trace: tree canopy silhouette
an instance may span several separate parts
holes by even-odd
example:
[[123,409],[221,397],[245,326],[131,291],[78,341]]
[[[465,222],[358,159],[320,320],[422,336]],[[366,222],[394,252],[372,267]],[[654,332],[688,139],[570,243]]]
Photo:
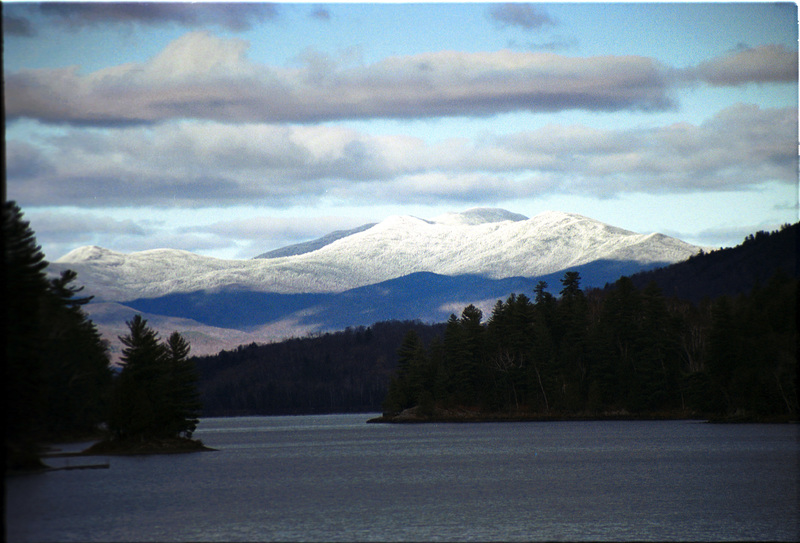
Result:
[[522,293],[496,303],[488,322],[482,324],[480,311],[469,305],[458,320],[452,315],[440,344],[426,352],[410,334],[399,353],[401,363],[393,377],[383,406],[385,417],[394,417],[401,411],[417,405],[417,414],[424,417],[440,410],[465,409],[480,413],[505,413],[551,417],[576,416],[689,416],[794,420],[798,412],[795,305],[798,279],[779,271],[765,284],[735,298],[724,296],[694,306],[691,302],[665,298],[654,281],[640,291],[629,277],[621,277],[610,289],[582,292],[578,272],[566,272],[559,299],[546,294],[543,282],[536,286],[534,302]]
[[35,235],[16,202],[3,202],[2,214],[4,333],[5,347],[4,396],[6,404],[5,433],[7,468],[25,467],[25,458],[35,459],[36,443],[44,440],[82,435],[96,430],[105,419],[111,383],[107,344],[102,339],[95,326],[81,309],[92,297],[78,297],[83,287],[72,286],[77,276],[74,271],[66,270],[58,278],[48,279],[46,272],[48,263],[36,242]]
[[175,332],[165,342],[161,342],[156,331],[149,327],[146,320],[140,314],[128,321],[129,333],[119,338],[125,346],[121,356],[122,368],[115,384],[109,426],[113,441],[142,440],[157,438],[185,437],[190,438],[196,427],[201,407],[194,364],[188,357],[190,346],[179,333]]

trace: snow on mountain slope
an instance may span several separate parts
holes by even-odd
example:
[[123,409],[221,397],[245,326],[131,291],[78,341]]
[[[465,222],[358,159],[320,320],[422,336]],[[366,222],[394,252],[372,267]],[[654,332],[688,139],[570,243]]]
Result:
[[474,225],[478,224],[508,221],[520,221],[529,220],[526,216],[510,212],[506,210],[497,208],[473,208],[466,211],[458,213],[453,212],[444,214],[436,217],[431,222],[443,224],[462,225]]
[[476,209],[457,214],[448,214],[429,220],[408,216],[393,216],[365,230],[358,229],[310,252],[275,258],[243,260],[223,260],[170,249],[163,249],[124,254],[97,247],[79,248],[50,265],[53,274],[70,267],[78,273],[78,281],[100,301],[119,301],[162,296],[170,293],[237,288],[261,292],[290,293],[338,292],[425,271],[445,275],[478,274],[494,279],[523,276],[535,277],[600,260],[621,260],[646,264],[679,262],[698,252],[700,248],[660,234],[639,234],[614,227],[579,215],[559,212],[545,212],[531,218],[496,209]]
[[461,223],[451,220],[443,222],[429,221],[407,216],[390,217],[369,230],[344,238],[308,255],[308,262],[340,262],[343,255],[352,262],[361,264],[352,271],[361,283],[368,284],[420,271],[430,271],[444,275],[481,274],[494,279],[517,276],[538,276],[601,259],[634,261],[646,264],[684,260],[700,249],[673,238],[653,234],[643,235],[613,227],[579,215],[556,212],[546,212],[527,220],[504,220],[497,222]]
[[254,257],[256,259],[285,257],[283,256],[293,256],[314,251],[323,247],[337,240],[365,230],[375,225],[375,223],[369,223],[349,230],[335,231],[315,240],[292,245],[270,251]]

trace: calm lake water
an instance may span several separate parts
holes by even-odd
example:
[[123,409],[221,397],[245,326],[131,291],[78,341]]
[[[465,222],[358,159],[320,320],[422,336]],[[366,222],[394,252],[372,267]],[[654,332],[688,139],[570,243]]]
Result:
[[[458,540],[797,540],[800,535],[800,508],[798,504],[798,429],[796,425],[715,425],[689,421],[441,424],[425,425],[376,425],[364,423],[372,415],[332,415],[324,416],[203,419],[195,436],[219,451],[193,454],[109,458],[110,469],[60,471],[5,478],[7,541],[269,541],[276,540],[325,541]],[[85,462],[86,458],[52,459],[50,465]]]

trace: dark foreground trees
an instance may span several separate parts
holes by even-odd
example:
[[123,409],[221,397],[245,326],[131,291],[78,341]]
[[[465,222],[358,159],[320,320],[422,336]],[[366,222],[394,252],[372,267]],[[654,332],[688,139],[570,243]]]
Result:
[[107,344],[82,309],[92,298],[81,295],[82,287],[73,286],[78,275],[69,269],[57,277],[48,277],[46,271],[48,264],[22,211],[14,202],[4,202],[2,208],[2,261],[4,351],[5,453],[7,470],[43,468],[39,455],[42,443],[65,439],[95,437],[112,418],[119,435],[147,435],[156,426],[158,435],[190,435],[196,426],[199,403],[193,366],[187,359],[189,347],[180,335],[173,334],[164,346],[157,343],[148,350],[146,340],[153,333],[138,319],[136,330],[132,331],[128,354],[136,370],[115,381],[110,367]]
[[188,359],[190,347],[181,335],[175,331],[163,344],[159,339],[158,335],[139,314],[128,323],[130,333],[119,338],[125,346],[121,359],[123,365],[114,387],[113,400],[108,425],[113,440],[120,441],[157,439],[177,437],[191,438],[197,424],[201,406],[197,385],[198,378],[192,361]]
[[765,284],[735,298],[724,296],[697,304],[664,297],[654,282],[640,291],[627,276],[618,280],[612,289],[581,291],[577,273],[569,272],[563,278],[559,299],[545,293],[546,284],[537,285],[533,301],[523,294],[511,296],[504,302],[498,300],[487,323],[481,323],[480,311],[469,305],[458,319],[452,315],[442,339],[427,350],[409,333],[400,354],[401,363],[392,381],[383,407],[387,416],[416,405],[423,415],[435,409],[469,408],[484,413],[535,414],[545,416],[701,416],[758,420],[796,420],[798,412],[796,303],[798,279],[779,271]]
[[81,308],[92,298],[79,296],[80,288],[72,286],[77,274],[69,270],[50,280],[45,272],[48,265],[28,222],[24,220],[22,210],[13,202],[4,202],[2,209],[3,280],[4,330],[4,382],[6,467],[13,468],[35,467],[38,463],[37,443],[47,440],[83,435],[94,431],[106,418],[111,382],[107,346]]

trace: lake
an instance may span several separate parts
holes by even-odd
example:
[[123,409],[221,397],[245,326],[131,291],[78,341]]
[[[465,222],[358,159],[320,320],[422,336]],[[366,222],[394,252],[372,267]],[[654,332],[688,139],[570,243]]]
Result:
[[[219,418],[202,420],[195,436],[219,451],[180,455],[47,459],[50,466],[110,461],[110,469],[60,471],[5,477],[7,541],[304,541],[673,540],[798,540],[800,535],[797,425],[720,425],[691,421],[634,421],[479,423],[407,425],[365,424],[372,415]],[[88,444],[71,444],[73,451]]]

